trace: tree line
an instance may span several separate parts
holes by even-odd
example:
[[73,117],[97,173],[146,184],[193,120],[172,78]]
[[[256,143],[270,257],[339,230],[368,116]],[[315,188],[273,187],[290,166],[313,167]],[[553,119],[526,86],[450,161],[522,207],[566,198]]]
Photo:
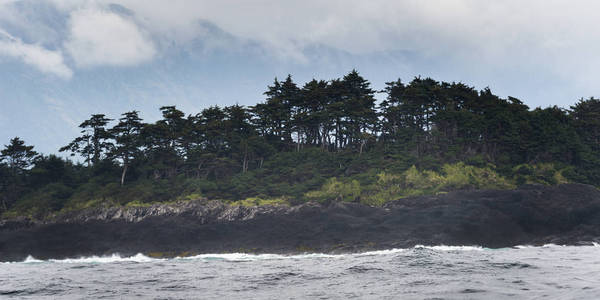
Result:
[[[577,167],[571,175],[573,181],[598,184],[600,174],[600,99],[581,99],[567,110],[556,106],[531,109],[520,100],[512,97],[504,99],[493,94],[489,88],[480,91],[462,83],[449,83],[418,77],[407,83],[398,80],[387,83],[382,91],[373,90],[369,81],[354,70],[341,78],[330,80],[312,80],[302,85],[295,83],[290,75],[283,81],[276,80],[266,89],[264,102],[248,107],[238,105],[209,107],[196,114],[187,115],[175,106],[161,106],[162,119],[152,123],[145,123],[137,111],[126,112],[114,121],[103,114],[94,114],[79,125],[80,135],[60,150],[82,158],[84,164],[77,164],[52,155],[39,155],[19,138],[13,138],[0,155],[2,210],[7,210],[24,194],[53,180],[69,178],[71,187],[80,185],[94,176],[110,174],[121,187],[139,180],[159,180],[185,178],[212,181],[226,180],[234,176],[263,168],[265,161],[283,153],[301,152],[308,149],[359,158],[367,153],[382,157],[404,157],[419,167],[432,168],[446,162],[469,161],[510,167],[526,163],[553,162]],[[385,93],[385,100],[378,102],[375,98],[376,93]]]

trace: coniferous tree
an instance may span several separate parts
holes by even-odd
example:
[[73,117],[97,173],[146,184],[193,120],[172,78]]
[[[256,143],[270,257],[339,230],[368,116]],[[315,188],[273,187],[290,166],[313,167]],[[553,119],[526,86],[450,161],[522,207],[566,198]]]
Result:
[[0,198],[3,210],[7,210],[16,200],[25,183],[24,178],[26,170],[30,168],[32,164],[38,155],[37,152],[33,151],[34,146],[27,146],[24,141],[18,137],[14,137],[4,149],[0,151],[0,190],[1,194]]
[[0,161],[0,201],[1,205],[0,207],[0,211],[6,211],[10,207],[11,199],[10,190],[10,186],[14,178],[13,174],[11,173],[9,168],[4,162]]
[[374,91],[370,87],[370,83],[360,75],[356,70],[353,70],[344,77],[341,83],[343,88],[341,95],[342,99],[344,116],[344,125],[346,136],[344,139],[344,144],[348,144],[354,146],[359,146],[361,154],[364,145],[371,135],[375,133],[377,129],[377,114],[375,110],[375,104]]
[[[534,169],[527,164],[559,165],[549,168],[549,173],[559,171],[570,180],[596,184],[600,181],[600,114],[600,100],[592,98],[578,102],[568,111],[555,107],[530,109],[517,98],[495,96],[489,88],[480,91],[461,83],[438,82],[430,78],[418,77],[406,84],[399,80],[387,83],[383,91],[388,95],[377,108],[371,84],[354,69],[340,79],[326,81],[313,79],[299,88],[289,74],[284,81],[275,80],[267,89],[264,102],[248,108],[238,105],[223,107],[209,107],[194,115],[186,115],[174,106],[161,106],[162,119],[145,125],[135,111],[124,113],[112,130],[105,129],[110,119],[101,114],[94,115],[80,125],[81,135],[60,150],[84,157],[87,167],[53,156],[41,157],[21,163],[8,159],[11,155],[0,156],[0,210],[21,207],[16,201],[25,200],[47,210],[59,210],[67,203],[75,203],[91,197],[118,200],[116,195],[152,184],[141,195],[151,201],[190,192],[205,196],[236,200],[265,195],[269,197],[293,196],[298,202],[308,190],[318,189],[326,178],[351,176],[369,168],[402,171],[411,166],[435,170],[447,163],[460,162],[494,168],[509,176],[518,169],[521,176]],[[116,179],[120,170],[121,185],[140,179],[131,188],[116,190]],[[543,179],[548,183],[558,182],[553,173]],[[158,179],[147,184],[142,177]],[[29,148],[19,140],[13,144]],[[115,162],[123,166],[119,171]]]
[[66,151],[70,151],[72,156],[79,154],[85,158],[85,162],[90,166],[92,164],[97,164],[102,159],[104,154],[111,150],[113,145],[110,141],[112,137],[111,133],[106,129],[106,125],[113,120],[108,118],[103,114],[93,114],[90,119],[86,120],[79,125],[81,129],[81,136],[76,138],[66,146],[59,149],[60,152]]
[[587,100],[581,99],[573,106],[572,105],[570,114],[574,121],[574,125],[582,139],[595,153],[600,153],[600,99],[593,98],[585,99]]
[[242,161],[242,173],[244,173],[248,170],[249,162],[253,149],[251,149],[250,139],[254,133],[253,127],[250,123],[250,116],[248,111],[243,107],[239,105],[232,105],[234,106],[225,107],[224,111],[226,115],[226,120],[225,124],[226,128],[228,145],[231,157],[239,157],[238,161]]
[[254,121],[259,131],[263,132],[272,142],[279,144],[280,149],[285,149],[293,143],[292,135],[294,130],[293,117],[293,113],[298,107],[300,99],[300,90],[293,81],[289,74],[284,82],[279,82],[276,77],[273,85],[268,87],[268,90],[264,93],[267,97],[264,103],[260,103],[250,108],[252,112],[256,117]]
[[174,177],[177,173],[178,168],[180,167],[186,151],[183,141],[183,133],[186,123],[185,114],[174,106],[164,106],[160,108],[163,118],[153,124],[147,124],[142,128],[141,133],[145,154],[151,165],[150,169],[154,179],[159,179],[165,177]]
[[25,145],[25,142],[18,137],[16,137],[10,140],[10,144],[5,145],[5,149],[1,150],[0,155],[0,161],[4,161],[13,172],[17,173],[21,173],[30,167],[35,159],[39,154],[33,150],[34,146],[29,146]]
[[268,86],[268,90],[263,94],[267,96],[264,103],[259,103],[250,108],[252,112],[256,117],[253,121],[255,125],[262,135],[266,137],[270,142],[275,143],[277,147],[281,147],[283,136],[283,127],[284,107],[281,95],[281,85],[276,77],[272,86]]
[[122,187],[125,183],[126,175],[132,160],[139,156],[141,151],[140,147],[141,145],[141,140],[140,135],[144,125],[141,118],[139,116],[137,111],[132,111],[123,114],[119,121],[110,131],[115,141],[115,145],[111,151],[109,156],[119,159],[122,165],[122,172],[120,182]]
[[407,121],[402,119],[407,116],[402,113],[401,108],[405,86],[399,78],[397,81],[387,82],[383,91],[387,94],[386,99],[381,102],[380,106],[382,118],[382,122],[381,133],[383,142],[393,143],[398,140],[401,132],[406,126]]
[[297,112],[294,119],[295,127],[299,128],[303,133],[305,137],[305,143],[313,145],[325,147],[324,137],[330,133],[324,131],[328,130],[326,124],[328,121],[326,108],[328,103],[327,91],[328,83],[322,80],[318,81],[314,79],[305,84],[300,92],[300,97],[299,104],[300,108]]

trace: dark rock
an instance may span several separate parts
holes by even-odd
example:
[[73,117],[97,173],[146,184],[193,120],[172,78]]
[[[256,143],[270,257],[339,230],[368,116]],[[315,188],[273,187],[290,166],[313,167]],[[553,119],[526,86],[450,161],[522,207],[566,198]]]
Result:
[[0,221],[0,261],[22,260],[28,255],[43,259],[119,253],[125,255],[156,252],[173,254],[243,251],[289,253],[310,251],[325,252],[345,252],[404,247],[411,247],[418,244],[433,245],[479,245],[487,247],[505,247],[523,244],[535,245],[549,243],[580,245],[600,241],[600,191],[591,186],[576,184],[554,186],[524,186],[516,190],[502,190],[458,191],[440,195],[412,197],[391,202],[380,208],[351,203],[332,202],[327,204],[309,203],[291,207],[277,206],[244,207],[227,205],[219,201],[202,200],[172,204],[161,204],[148,207],[132,207],[94,208],[58,216],[49,221],[36,223],[24,218]]

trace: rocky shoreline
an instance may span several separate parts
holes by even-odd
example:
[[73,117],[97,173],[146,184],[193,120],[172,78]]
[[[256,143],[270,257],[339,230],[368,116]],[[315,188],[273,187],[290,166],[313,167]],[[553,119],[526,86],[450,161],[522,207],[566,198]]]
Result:
[[262,206],[254,207],[230,206],[219,201],[201,200],[144,207],[94,208],[62,215],[50,221],[40,222],[23,218],[0,221],[0,261],[20,261],[30,255],[42,259],[114,254],[131,255],[141,252],[154,256],[173,256],[206,253],[238,252],[273,253],[324,252],[334,253],[409,247],[417,245],[477,245],[494,248],[528,244],[537,245],[549,243],[573,245],[600,242],[600,191],[592,186],[577,184],[566,184],[555,186],[523,186],[515,190],[492,190],[458,191],[432,196],[412,197],[391,202],[382,207],[371,207],[353,203],[308,203],[297,206]]

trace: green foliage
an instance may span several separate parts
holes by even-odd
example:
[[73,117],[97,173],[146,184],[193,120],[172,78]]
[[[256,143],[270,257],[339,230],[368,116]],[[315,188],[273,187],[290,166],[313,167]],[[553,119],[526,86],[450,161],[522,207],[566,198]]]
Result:
[[443,189],[447,190],[462,189],[510,189],[515,187],[514,183],[507,179],[501,176],[495,171],[493,166],[482,168],[466,165],[462,163],[457,163],[455,164],[446,164],[443,166],[444,180]]
[[305,196],[307,200],[320,202],[337,201],[354,202],[360,199],[361,192],[361,188],[360,184],[357,180],[341,181],[334,177],[329,179],[323,186],[320,190],[307,192]]
[[472,189],[510,189],[516,187],[512,182],[496,173],[491,166],[484,168],[479,168],[461,163],[444,164],[440,173],[430,170],[418,170],[414,165],[400,174],[384,172],[377,173],[374,183],[363,187],[355,180],[340,181],[335,178],[330,179],[320,190],[305,193],[308,199],[320,201],[328,201],[335,200],[339,201],[358,200],[363,204],[379,206],[389,201],[412,196],[442,193],[453,190]]
[[229,205],[234,206],[246,206],[244,207],[259,206],[269,205],[273,206],[282,205],[286,205],[286,206],[290,204],[288,199],[286,198],[288,197],[269,198],[265,199],[258,197],[252,197],[242,200],[234,201],[229,203]]
[[11,139],[9,144],[4,147],[6,148],[0,151],[0,161],[6,161],[7,165],[15,172],[21,172],[26,169],[30,167],[37,155],[37,152],[33,151],[34,146],[28,146],[18,137],[14,137],[16,138]]
[[341,78],[330,80],[312,80],[301,86],[296,84],[289,74],[284,81],[275,80],[267,89],[264,101],[248,108],[240,105],[207,107],[194,115],[188,115],[174,106],[161,106],[162,119],[145,124],[136,111],[126,112],[115,122],[102,114],[94,114],[80,125],[80,136],[61,149],[83,158],[87,165],[77,164],[56,156],[39,156],[19,138],[12,139],[0,154],[0,211],[5,215],[27,215],[42,218],[59,212],[95,206],[139,206],[203,198],[219,199],[239,205],[296,204],[306,201],[351,201],[374,205],[409,196],[440,193],[463,189],[505,189],[528,183],[549,184],[576,182],[600,185],[600,99],[582,99],[568,110],[556,107],[530,109],[519,100],[511,97],[502,99],[487,89],[479,91],[462,83],[439,82],[429,78],[418,77],[408,82],[398,80],[386,83],[384,91],[387,95],[377,108],[371,83],[353,70]]
[[560,168],[552,163],[540,163],[535,165],[523,164],[514,167],[513,170],[516,184],[520,185],[525,184],[538,184],[551,185],[562,184],[572,182],[562,173],[566,172],[568,174],[572,172],[572,168],[571,166]]
[[23,215],[35,218],[42,218],[53,212],[61,210],[73,193],[73,189],[66,186],[60,183],[53,183],[47,185],[41,189],[28,194],[24,197],[9,211],[8,216]]

